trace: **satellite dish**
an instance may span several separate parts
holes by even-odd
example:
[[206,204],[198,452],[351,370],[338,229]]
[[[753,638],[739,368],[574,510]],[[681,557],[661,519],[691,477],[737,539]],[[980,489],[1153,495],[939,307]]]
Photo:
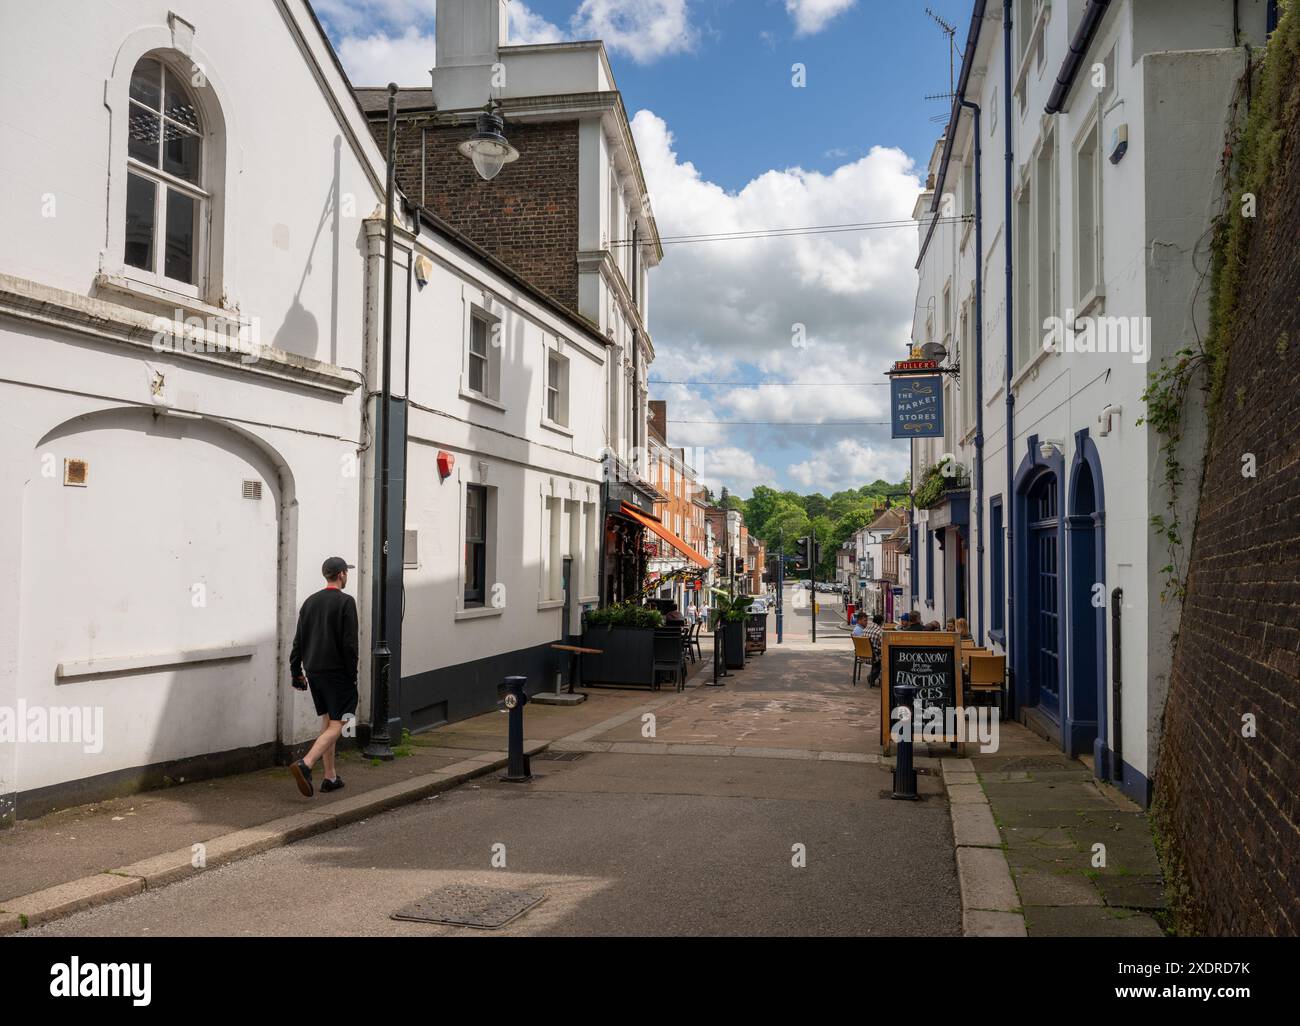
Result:
[[943,362],[947,357],[948,353],[945,346],[940,343],[932,342],[922,346],[922,355],[924,359],[937,362]]

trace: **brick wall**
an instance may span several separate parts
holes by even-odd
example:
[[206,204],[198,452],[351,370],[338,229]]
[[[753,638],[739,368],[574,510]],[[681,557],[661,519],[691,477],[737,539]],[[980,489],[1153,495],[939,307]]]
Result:
[[[410,200],[423,204],[538,287],[577,313],[578,309],[578,121],[554,122],[538,125],[509,124],[508,138],[521,154],[519,161],[505,167],[493,182],[482,182],[470,161],[455,149],[475,131],[472,126],[449,128],[399,121],[397,144],[397,182]],[[381,148],[387,146],[387,123],[371,122],[372,131]],[[425,131],[423,179],[421,173],[421,133]]]
[[[1195,932],[1216,935],[1295,935],[1300,932],[1300,433],[1300,217],[1300,83],[1291,84],[1290,121],[1284,123],[1277,172],[1260,202],[1242,287],[1239,317],[1229,351],[1226,385],[1209,451],[1190,563],[1187,594],[1171,679],[1156,786],[1156,812],[1166,864],[1179,890],[1180,922]],[[1251,453],[1257,461],[1257,477],[1243,476],[1243,458]],[[1243,737],[1244,715],[1255,717],[1256,737]]]

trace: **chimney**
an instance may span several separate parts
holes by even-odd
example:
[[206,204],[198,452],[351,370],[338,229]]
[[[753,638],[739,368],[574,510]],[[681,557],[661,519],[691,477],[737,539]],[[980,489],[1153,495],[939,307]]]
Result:
[[489,65],[498,62],[498,48],[508,43],[509,0],[438,0],[435,27],[437,68]]
[[666,401],[660,400],[652,400],[649,404],[649,411],[650,431],[661,441],[665,443],[667,439],[666,430]]

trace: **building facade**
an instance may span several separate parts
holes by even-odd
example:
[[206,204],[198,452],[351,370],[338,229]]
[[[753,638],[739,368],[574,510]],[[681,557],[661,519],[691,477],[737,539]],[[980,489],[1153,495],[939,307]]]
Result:
[[[1171,552],[1153,517],[1188,520],[1195,483],[1172,496],[1163,485],[1163,438],[1143,422],[1148,374],[1176,356],[1206,323],[1207,231],[1222,202],[1220,160],[1238,86],[1249,65],[1247,46],[1263,46],[1277,10],[1270,2],[1096,2],[976,2],[952,119],[931,163],[929,187],[917,207],[922,224],[914,346],[943,345],[944,437],[913,441],[912,481],[926,495],[910,536],[913,605],[927,621],[967,615],[977,639],[1006,655],[1017,715],[1144,803],[1149,800],[1171,654],[1163,640],[1176,633],[1179,608],[1165,570]],[[1194,407],[1182,432],[1184,453],[1199,451],[1204,428]]]
[[[318,717],[287,683],[287,658],[300,602],[322,586],[321,561],[334,554],[355,562],[367,515],[365,374],[375,361],[366,223],[384,196],[382,158],[306,3],[284,0],[255,5],[234,20],[226,3],[195,0],[181,17],[163,4],[132,2],[98,8],[94,18],[70,17],[58,4],[8,9],[0,47],[0,346],[4,353],[0,546],[11,574],[0,596],[0,705],[103,718],[96,742],[0,745],[0,795],[23,816],[144,786],[270,763],[313,735]],[[298,143],[284,147],[282,111],[293,111]],[[365,596],[365,571],[349,588]]]

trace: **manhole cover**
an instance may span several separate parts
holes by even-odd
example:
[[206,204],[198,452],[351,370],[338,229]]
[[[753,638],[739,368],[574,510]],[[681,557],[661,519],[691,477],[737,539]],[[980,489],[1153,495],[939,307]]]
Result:
[[586,753],[580,752],[557,752],[546,751],[535,754],[530,758],[534,761],[575,762],[581,760]]
[[391,919],[470,927],[482,929],[496,929],[506,925],[540,903],[545,896],[534,893],[476,886],[453,885],[441,889],[393,913]]

